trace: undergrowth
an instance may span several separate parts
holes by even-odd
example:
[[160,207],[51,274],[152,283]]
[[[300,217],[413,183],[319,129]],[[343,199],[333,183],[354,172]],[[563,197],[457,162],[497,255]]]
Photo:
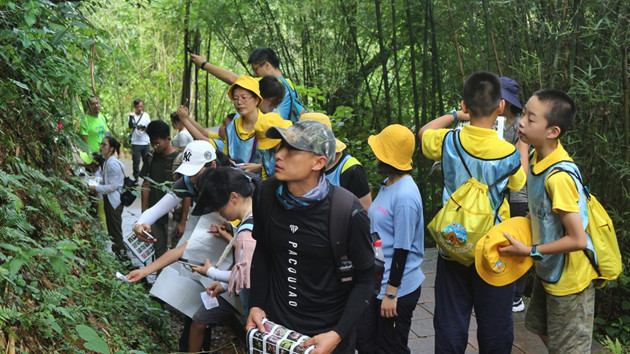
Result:
[[0,325],[0,348],[11,347],[27,352],[82,351],[87,349],[100,352],[136,350],[150,352],[166,352],[171,350],[166,343],[174,343],[174,334],[168,323],[169,314],[147,295],[143,287],[124,285],[113,276],[120,266],[106,249],[108,237],[102,230],[98,220],[88,213],[89,204],[81,181],[57,171],[40,171],[14,160],[4,165],[0,173]]

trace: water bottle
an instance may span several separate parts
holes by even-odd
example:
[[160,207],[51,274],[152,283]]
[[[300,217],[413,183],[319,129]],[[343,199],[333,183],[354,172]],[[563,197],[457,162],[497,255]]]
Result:
[[374,241],[375,263],[376,277],[375,292],[377,295],[380,291],[384,270],[384,254],[382,248],[382,240],[378,239],[379,240]]

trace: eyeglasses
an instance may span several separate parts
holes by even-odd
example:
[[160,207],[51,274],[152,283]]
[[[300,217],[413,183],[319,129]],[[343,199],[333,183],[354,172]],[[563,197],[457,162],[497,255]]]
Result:
[[247,96],[243,96],[237,97],[239,96],[233,96],[232,101],[234,103],[239,103],[239,101],[243,102],[244,103],[248,102],[249,100],[253,98],[254,97],[249,95]]

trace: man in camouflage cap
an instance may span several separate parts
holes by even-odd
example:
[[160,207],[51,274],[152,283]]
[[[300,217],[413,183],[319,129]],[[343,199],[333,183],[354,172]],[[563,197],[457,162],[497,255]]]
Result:
[[[276,153],[275,174],[261,185],[253,204],[254,224],[253,237],[257,242],[251,266],[251,281],[250,314],[246,324],[247,329],[256,327],[262,332],[266,332],[261,320],[265,318],[313,338],[301,343],[302,348],[315,345],[317,352],[354,353],[355,329],[356,321],[367,308],[374,285],[374,254],[369,233],[369,221],[365,212],[354,195],[340,187],[331,186],[323,173],[335,160],[335,139],[333,133],[322,123],[310,120],[297,122],[288,128],[270,127],[266,133],[266,137],[282,140]],[[339,242],[347,245],[345,258],[349,259],[353,266],[351,281],[339,275],[343,268],[334,256],[330,229],[346,230],[345,234],[337,233],[342,238]],[[333,194],[337,197],[350,198],[347,211],[336,204],[335,213],[348,215],[347,225],[331,225],[330,219]]]

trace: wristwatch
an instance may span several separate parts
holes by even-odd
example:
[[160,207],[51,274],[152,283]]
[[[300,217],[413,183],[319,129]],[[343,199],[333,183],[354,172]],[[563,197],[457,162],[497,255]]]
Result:
[[386,293],[385,295],[388,299],[392,300],[396,299],[396,295],[394,294]]
[[539,261],[543,259],[544,258],[542,254],[537,251],[538,244],[532,246],[531,251],[529,255],[531,257],[536,261]]

